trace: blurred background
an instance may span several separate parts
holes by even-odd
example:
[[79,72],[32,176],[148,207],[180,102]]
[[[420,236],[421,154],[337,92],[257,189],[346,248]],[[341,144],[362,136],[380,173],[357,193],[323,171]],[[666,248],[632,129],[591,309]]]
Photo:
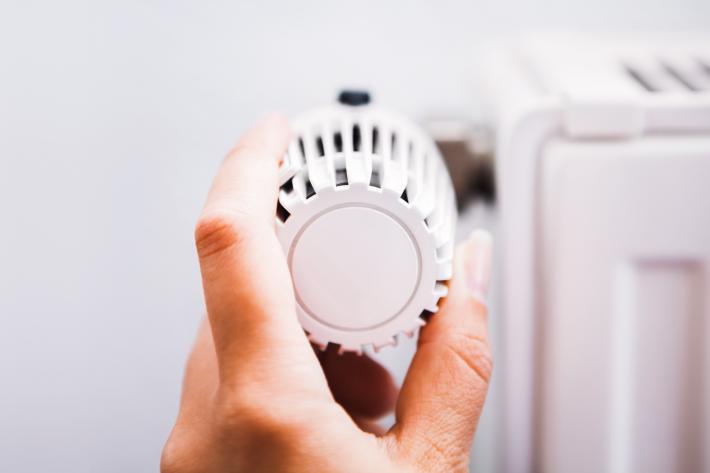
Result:
[[[218,162],[248,125],[271,109],[291,114],[332,101],[342,87],[359,87],[371,90],[376,100],[424,122],[450,118],[476,124],[483,120],[476,58],[489,46],[523,30],[634,31],[710,30],[710,3],[705,0],[503,0],[494,2],[451,0],[336,3],[323,0],[294,2],[74,1],[5,1],[0,2],[0,452],[0,472],[156,472],[160,452],[177,411],[183,365],[204,309],[193,243],[193,227]],[[496,386],[473,451],[476,471],[495,470],[494,446],[503,441],[492,419],[500,389]],[[461,234],[478,224],[496,228],[496,205],[474,197],[462,211]],[[412,347],[382,352],[381,357],[401,379]]]

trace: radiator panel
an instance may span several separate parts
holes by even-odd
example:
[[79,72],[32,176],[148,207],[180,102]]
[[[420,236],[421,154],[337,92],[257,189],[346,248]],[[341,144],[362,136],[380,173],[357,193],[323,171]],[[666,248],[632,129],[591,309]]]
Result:
[[559,139],[546,146],[541,179],[542,199],[540,211],[541,256],[539,262],[539,282],[543,290],[536,344],[535,459],[539,472],[710,472],[710,462],[702,446],[709,445],[710,341],[710,139],[690,136],[687,140],[648,138],[627,142],[570,143]]

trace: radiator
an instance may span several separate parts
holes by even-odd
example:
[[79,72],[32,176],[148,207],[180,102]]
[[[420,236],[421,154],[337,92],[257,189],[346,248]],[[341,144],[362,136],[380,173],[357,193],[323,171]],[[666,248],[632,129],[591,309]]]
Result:
[[557,35],[534,35],[491,54],[486,62],[487,88],[496,134],[496,166],[502,245],[499,355],[495,370],[502,387],[499,445],[501,472],[710,472],[710,35],[695,34],[648,37]]

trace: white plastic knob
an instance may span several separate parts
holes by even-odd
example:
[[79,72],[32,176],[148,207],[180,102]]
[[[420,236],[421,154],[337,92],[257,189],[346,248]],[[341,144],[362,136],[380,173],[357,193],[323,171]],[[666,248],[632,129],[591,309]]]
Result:
[[287,257],[296,296],[298,316],[311,341],[324,348],[330,343],[339,344],[342,350],[357,351],[370,344],[376,349],[395,344],[401,334],[413,335],[424,322],[422,315],[437,312],[439,299],[447,294],[446,281],[451,277],[456,211],[455,195],[444,163],[433,141],[417,126],[401,116],[370,105],[356,107],[337,105],[304,114],[292,122],[295,137],[286,154],[280,170],[280,191],[277,215],[277,232]]

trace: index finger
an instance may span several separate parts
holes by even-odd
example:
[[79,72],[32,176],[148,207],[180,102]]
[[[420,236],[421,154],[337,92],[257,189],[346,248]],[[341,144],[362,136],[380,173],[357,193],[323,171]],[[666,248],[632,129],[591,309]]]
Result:
[[195,239],[200,262],[206,306],[215,344],[221,378],[227,375],[237,360],[243,360],[246,354],[255,352],[250,347],[254,344],[294,342],[309,348],[296,317],[291,281],[286,261],[274,230],[275,212],[278,189],[278,165],[284,154],[290,138],[290,132],[286,120],[279,116],[271,116],[263,120],[243,137],[221,164],[195,231]]

